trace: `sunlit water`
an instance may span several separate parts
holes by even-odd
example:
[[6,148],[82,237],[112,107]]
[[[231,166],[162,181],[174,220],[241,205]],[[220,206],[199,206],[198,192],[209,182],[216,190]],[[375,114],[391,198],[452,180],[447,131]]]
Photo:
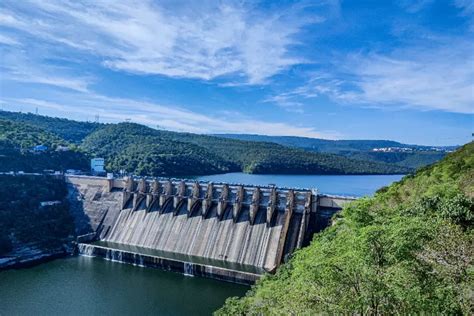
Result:
[[[42,264],[32,268],[4,271],[0,272],[0,315],[180,315],[209,315],[223,304],[226,298],[233,296],[242,296],[249,288],[245,286],[158,270],[111,262],[96,258],[82,257],[72,257]],[[240,183],[259,185],[274,184],[278,186],[308,188],[317,188],[320,192],[329,194],[358,196],[371,195],[379,188],[399,180],[402,176],[397,175],[363,176],[252,175],[240,173],[231,173],[219,175],[197,177],[206,181]]]

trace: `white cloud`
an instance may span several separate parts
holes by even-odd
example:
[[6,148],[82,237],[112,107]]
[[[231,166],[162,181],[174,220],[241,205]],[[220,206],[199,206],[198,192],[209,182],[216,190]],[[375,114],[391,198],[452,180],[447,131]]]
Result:
[[399,3],[407,12],[412,13],[416,13],[425,8],[434,2],[434,0],[401,0]]
[[454,0],[454,5],[461,10],[461,15],[464,16],[469,19],[470,26],[470,30],[474,32],[474,2],[471,0]]
[[462,113],[474,113],[474,58],[472,54],[474,47],[473,42],[462,41],[449,46],[414,49],[394,53],[389,56],[377,55],[370,55],[366,57],[355,57],[349,63],[354,69],[354,73],[358,78],[355,84],[359,90],[345,97],[358,101],[384,105],[396,104],[427,109],[432,109]]
[[15,39],[9,36],[2,34],[0,34],[0,44],[16,46],[14,45],[20,45],[20,43]]
[[[4,50],[2,54],[2,59],[0,65],[0,70],[2,74],[0,77],[0,82],[14,81],[18,82],[40,84],[69,89],[81,92],[87,92],[89,85],[93,82],[93,78],[89,76],[80,76],[77,72],[73,73],[68,69],[61,67],[38,62],[33,56],[29,56],[27,51],[14,49],[12,50]],[[0,33],[0,43],[2,35]]]
[[284,93],[268,97],[261,102],[275,104],[281,108],[289,112],[300,113],[304,113],[304,108],[303,110],[304,103],[300,102],[295,99],[295,94],[290,92],[291,93]]
[[16,67],[11,67],[7,68],[3,68],[2,70],[7,72],[8,76],[7,80],[20,82],[42,84],[65,88],[82,92],[87,92],[87,87],[90,83],[90,79],[85,78],[71,77],[63,77],[55,75],[51,75],[44,71],[39,69],[33,70],[27,70]]
[[[91,119],[98,114],[103,122],[118,122],[130,119],[134,122],[175,131],[183,131],[197,133],[238,133],[272,135],[279,135],[300,136],[320,138],[334,138],[340,136],[336,133],[331,131],[320,132],[310,127],[299,126],[288,123],[258,120],[234,113],[220,113],[209,116],[175,106],[158,104],[154,102],[140,101],[123,98],[114,98],[92,93],[61,93],[54,95],[51,99],[41,98],[2,98],[0,102],[10,105],[9,110],[19,110],[33,111],[37,106],[42,113],[85,120]],[[53,100],[62,100],[61,103]]]
[[108,1],[87,2],[48,0],[34,0],[27,3],[8,1],[8,9],[0,15],[0,25],[18,29],[45,40],[58,42],[82,51],[91,52],[104,58],[104,65],[114,69],[147,74],[158,74],[174,77],[184,77],[208,80],[222,76],[237,75],[242,83],[259,84],[265,83],[272,76],[293,65],[304,62],[302,58],[290,54],[290,49],[298,43],[297,36],[304,26],[323,21],[321,17],[305,18],[296,6],[277,11],[262,12],[247,4],[229,2],[214,4],[207,2],[190,2],[185,5],[175,5],[171,7],[149,1],[128,2]]
[[282,94],[286,96],[293,96],[288,101],[293,101],[325,95],[340,103],[373,107],[394,107],[415,108],[425,110],[439,110],[460,113],[474,113],[474,57],[472,53],[474,49],[474,42],[464,41],[450,41],[452,42],[423,47],[414,47],[397,50],[385,55],[374,53],[353,55],[334,63],[336,71],[331,74],[316,74],[304,85],[295,90]]

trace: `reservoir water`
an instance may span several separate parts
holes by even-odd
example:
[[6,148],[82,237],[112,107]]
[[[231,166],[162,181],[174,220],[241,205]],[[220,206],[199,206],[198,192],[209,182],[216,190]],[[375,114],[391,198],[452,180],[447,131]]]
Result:
[[[97,258],[83,257],[72,257],[65,259],[59,259],[30,268],[0,271],[0,315],[186,315],[208,315],[221,306],[227,297],[244,295],[249,288],[245,286],[197,277],[192,277],[170,272],[116,263]],[[278,186],[308,188],[318,188],[321,193],[341,195],[362,196],[373,194],[377,189],[400,179],[402,175],[362,176],[313,176],[291,175],[251,175],[240,173],[227,174],[198,177],[198,179],[207,181],[240,183],[260,185],[276,184]]]
[[239,173],[228,173],[226,174],[214,175],[197,177],[197,179],[205,181],[251,184],[256,185],[266,185],[273,184],[277,186],[287,187],[308,188],[317,188],[320,193],[338,195],[356,196],[357,197],[372,195],[378,189],[401,179],[404,175],[262,175]]

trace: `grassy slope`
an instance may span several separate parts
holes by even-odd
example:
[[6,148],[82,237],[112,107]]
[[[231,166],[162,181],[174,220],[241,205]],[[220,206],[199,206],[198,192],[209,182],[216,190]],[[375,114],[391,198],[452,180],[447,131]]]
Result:
[[474,192],[474,143],[470,143],[433,166],[427,167],[378,192],[375,197],[360,200],[345,208],[335,220],[333,226],[315,236],[310,246],[296,252],[291,260],[280,268],[275,276],[266,276],[242,299],[230,298],[218,314],[331,314],[420,314],[472,314],[474,310],[472,299],[473,291],[473,246],[474,203],[472,199]]

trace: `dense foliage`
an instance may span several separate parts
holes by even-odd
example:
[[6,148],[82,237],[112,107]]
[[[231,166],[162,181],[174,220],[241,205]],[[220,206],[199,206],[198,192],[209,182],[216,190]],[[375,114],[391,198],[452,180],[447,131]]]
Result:
[[365,152],[357,152],[352,151],[348,152],[340,152],[339,154],[350,158],[355,159],[366,161],[372,161],[389,163],[398,165],[410,168],[418,168],[426,166],[434,163],[440,160],[447,155],[445,152],[435,151],[404,152],[375,152],[371,151]]
[[218,173],[233,171],[237,171],[238,167],[202,147],[190,143],[182,142],[173,138],[174,133],[155,130],[142,125],[129,123],[123,123],[112,125],[108,125],[90,135],[83,141],[82,148],[96,156],[105,157],[107,162],[106,168],[117,172],[122,169],[141,175],[194,175]]
[[[1,170],[41,171],[43,169],[87,169],[85,156],[98,156],[106,158],[107,170],[117,172],[124,169],[127,173],[146,175],[181,176],[243,171],[249,173],[344,174],[393,174],[411,172],[410,168],[372,161],[349,159],[337,155],[311,152],[267,142],[252,142],[211,136],[155,130],[138,124],[102,124],[74,121],[37,115],[1,111],[0,116],[0,143],[3,139],[2,147],[8,149],[8,155],[3,154]],[[70,154],[58,153],[53,155],[53,150],[42,156],[32,156],[25,148],[30,149],[33,145],[43,144],[53,149],[58,145],[71,142],[77,145]],[[47,166],[49,161],[58,167]],[[20,155],[16,162],[11,157]],[[43,159],[51,154],[51,159]]]
[[45,131],[42,129],[26,124],[24,124],[7,120],[0,120],[0,140],[7,141],[22,151],[32,150],[35,145],[44,145],[51,149],[53,149],[60,145],[67,145],[67,142],[56,135]]
[[427,167],[395,184],[381,190],[372,198],[363,199],[349,205],[335,218],[332,226],[314,237],[311,245],[296,252],[287,264],[283,265],[274,276],[265,276],[242,299],[230,298],[217,314],[227,315],[260,314],[302,315],[311,314],[459,314],[472,315],[474,311],[473,301],[474,273],[472,262],[473,255],[474,193],[474,143],[470,143],[433,166]]
[[[284,146],[300,148],[312,152],[332,153],[354,159],[388,163],[410,168],[419,168],[433,163],[443,158],[446,154],[445,150],[452,150],[456,148],[455,146],[439,147],[434,151],[432,147],[426,146],[412,145],[386,140],[331,140],[300,137],[284,136],[247,135],[243,134],[222,134],[221,137],[251,141],[260,141],[276,143]],[[386,147],[406,148],[414,150],[410,152],[374,152],[373,149],[378,148],[384,148]]]
[[[0,175],[0,257],[14,250],[16,244],[29,245],[45,250],[59,247],[74,234],[73,220],[68,210],[68,205],[66,200],[67,190],[64,180],[46,176],[18,176]],[[61,201],[61,204],[41,207],[39,202],[46,201],[57,201]]]
[[129,123],[121,123],[112,125],[107,125],[88,136],[81,145],[83,149],[95,155],[104,156],[108,160],[107,169],[115,171],[123,169],[129,172],[151,175],[190,175],[237,171],[262,174],[266,173],[343,174],[362,174],[405,173],[410,169],[386,164],[353,160],[329,154],[313,153],[269,143],[249,142],[202,135],[155,130],[142,125]]
[[0,119],[8,120],[28,124],[26,125],[34,126],[42,130],[52,133],[69,142],[76,143],[80,143],[84,138],[102,125],[102,124],[87,122],[81,122],[60,118],[37,115],[30,113],[22,113],[16,112],[0,111]]
[[[35,172],[41,172],[47,169],[51,170],[84,169],[88,168],[88,160],[85,154],[80,151],[76,146],[70,144],[53,133],[47,132],[40,128],[19,122],[15,122],[6,120],[0,120],[0,172],[14,171]],[[44,152],[34,152],[33,147],[37,145],[44,145],[49,148]],[[57,151],[57,146],[66,146],[70,149],[67,151]]]

